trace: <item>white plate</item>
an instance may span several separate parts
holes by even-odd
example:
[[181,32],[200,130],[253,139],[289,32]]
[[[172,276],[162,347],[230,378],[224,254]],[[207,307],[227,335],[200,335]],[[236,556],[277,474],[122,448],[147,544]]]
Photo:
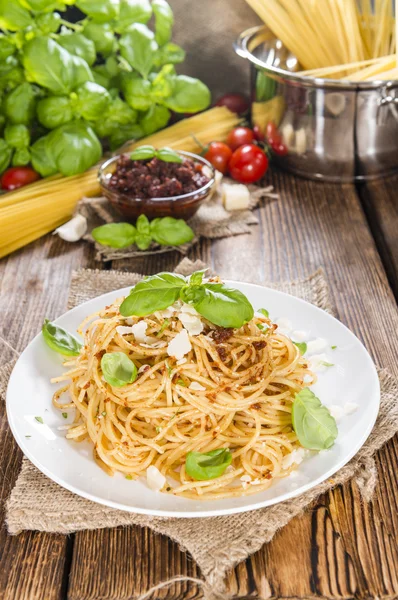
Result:
[[[294,330],[309,331],[310,339],[322,337],[338,349],[326,351],[335,365],[320,374],[314,391],[325,405],[335,404],[343,406],[347,402],[357,403],[359,407],[354,414],[344,417],[338,425],[339,433],[335,444],[331,449],[311,456],[301,463],[294,475],[277,481],[267,490],[247,497],[200,501],[177,497],[152,491],[147,485],[145,479],[131,482],[118,473],[111,479],[93,460],[89,442],[77,443],[67,441],[58,427],[68,422],[52,405],[52,394],[60,385],[50,384],[49,379],[63,373],[62,357],[48,348],[39,334],[21,355],[11,375],[7,393],[7,415],[13,433],[21,449],[34,465],[50,478],[70,491],[101,504],[127,511],[161,516],[184,517],[200,517],[230,514],[247,511],[271,505],[301,494],[331,476],[351,459],[364,443],[372,429],[378,412],[380,393],[377,372],[369,354],[359,340],[341,323],[321,310],[299,299],[274,290],[246,283],[226,282],[242,291],[248,297],[255,309],[263,307],[269,310],[271,318],[286,317],[292,322]],[[131,288],[126,288],[102,295],[77,307],[58,318],[55,322],[73,333],[85,317],[103,308],[115,299],[128,293]],[[44,425],[35,420],[36,416],[42,417]]]

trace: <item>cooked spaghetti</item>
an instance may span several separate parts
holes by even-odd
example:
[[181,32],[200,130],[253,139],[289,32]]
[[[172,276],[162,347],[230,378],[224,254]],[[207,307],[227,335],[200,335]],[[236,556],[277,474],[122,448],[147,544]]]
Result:
[[[74,422],[67,427],[67,438],[76,442],[88,439],[93,443],[95,460],[110,476],[119,471],[130,480],[145,476],[149,467],[155,467],[162,479],[161,491],[194,499],[213,499],[248,495],[267,489],[274,479],[287,476],[294,466],[292,453],[301,447],[292,426],[291,409],[295,394],[315,382],[316,376],[309,370],[307,362],[290,339],[278,332],[277,326],[260,313],[239,329],[226,329],[217,327],[199,315],[202,331],[186,336],[189,341],[183,359],[172,355],[170,343],[184,330],[187,315],[194,316],[196,311],[179,301],[169,308],[144,317],[122,317],[118,309],[123,298],[83,321],[79,331],[84,337],[84,344],[78,357],[65,363],[69,371],[52,382],[71,381],[55,393],[53,403],[58,409],[75,408]],[[186,457],[189,452],[207,452],[225,447],[232,453],[232,462],[221,476],[207,480],[195,480],[186,473]],[[137,380],[122,387],[113,387],[106,382],[100,365],[104,353],[122,352],[132,360],[138,369]],[[61,401],[64,391],[70,395],[70,402],[66,404]]]

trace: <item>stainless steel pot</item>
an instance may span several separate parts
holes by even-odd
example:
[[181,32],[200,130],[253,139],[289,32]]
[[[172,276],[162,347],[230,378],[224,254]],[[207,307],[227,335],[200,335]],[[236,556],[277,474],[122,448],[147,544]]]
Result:
[[275,156],[275,161],[282,168],[308,178],[345,182],[375,178],[398,171],[398,81],[353,82],[300,76],[298,61],[272,33],[266,26],[252,28],[243,32],[234,45],[237,54],[249,60],[251,71],[251,102],[252,124],[257,125],[264,134],[268,122],[274,121],[289,152],[284,156]]

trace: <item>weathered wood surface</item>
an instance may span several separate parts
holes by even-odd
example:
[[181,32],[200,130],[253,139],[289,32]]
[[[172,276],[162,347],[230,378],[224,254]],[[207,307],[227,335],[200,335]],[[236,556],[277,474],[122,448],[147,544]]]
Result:
[[[302,277],[323,266],[327,275],[338,316],[364,342],[376,361],[398,375],[398,316],[396,304],[355,188],[351,186],[325,185],[274,173],[271,179],[280,195],[279,201],[265,203],[259,211],[261,223],[250,235],[202,243],[192,250],[191,258],[202,258],[224,277],[260,283]],[[396,471],[398,459],[398,440],[392,440],[377,456],[379,483],[373,503],[362,505],[356,485],[347,485],[324,496],[309,510],[278,533],[272,542],[234,570],[229,579],[229,588],[235,597],[340,599],[398,598],[398,486]],[[160,581],[181,574],[197,577],[201,574],[191,559],[166,538],[137,527],[80,533],[69,537],[30,532],[9,538],[3,525],[0,535],[0,600],[130,600]],[[0,262],[0,335],[18,350],[22,349],[38,330],[44,317],[55,317],[65,310],[71,269],[96,266],[91,248],[84,244],[69,245],[48,236]],[[2,501],[7,497],[17,476],[21,455],[7,426],[4,407],[0,406],[0,464]],[[387,217],[376,203],[378,184],[384,191],[384,205],[393,202],[395,187],[387,181],[373,184],[366,191],[367,215],[371,207],[378,216],[377,223],[386,246],[394,256],[398,215],[390,210]],[[177,253],[115,263],[114,268],[150,273],[173,268],[179,260]],[[156,594],[154,598],[183,599],[203,597],[195,585],[179,583]],[[0,350],[6,359],[13,354],[3,343]]]

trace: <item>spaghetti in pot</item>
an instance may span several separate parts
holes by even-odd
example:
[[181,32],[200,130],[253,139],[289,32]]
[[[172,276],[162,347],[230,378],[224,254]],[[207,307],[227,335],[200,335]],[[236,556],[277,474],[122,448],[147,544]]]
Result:
[[[285,458],[301,447],[292,426],[291,409],[295,394],[315,382],[316,376],[309,370],[307,362],[290,339],[278,332],[277,326],[257,312],[251,321],[239,329],[221,329],[201,318],[205,329],[198,335],[189,335],[191,349],[180,361],[168,355],[168,345],[183,329],[178,307],[166,318],[163,310],[145,317],[122,317],[119,312],[120,300],[82,322],[80,333],[85,328],[84,343],[79,356],[64,363],[70,370],[52,382],[71,381],[54,394],[53,403],[58,409],[75,408],[74,422],[68,426],[67,439],[79,442],[89,438],[94,446],[94,458],[109,475],[119,472],[132,479],[144,476],[150,466],[156,467],[166,478],[163,492],[196,499],[213,499],[249,495],[268,488],[274,479],[289,475],[294,461]],[[206,452],[227,447],[232,454],[232,463],[220,477],[202,481],[193,480],[184,470],[188,452]],[[134,362],[138,370],[138,377],[134,382],[121,387],[113,387],[106,382],[101,371],[101,359],[104,353],[123,352]],[[151,344],[139,343],[127,326],[145,320],[148,340],[157,340]],[[64,391],[70,395],[70,402],[66,404],[60,400]]]

